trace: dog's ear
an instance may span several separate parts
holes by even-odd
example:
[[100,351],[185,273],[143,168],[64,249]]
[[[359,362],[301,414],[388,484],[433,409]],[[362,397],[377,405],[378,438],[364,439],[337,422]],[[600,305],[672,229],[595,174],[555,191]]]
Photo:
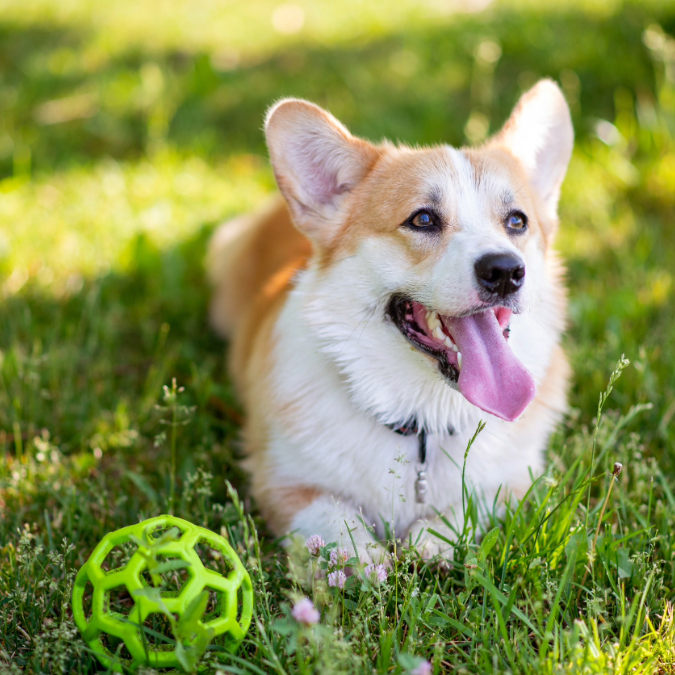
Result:
[[515,156],[524,167],[533,187],[541,199],[547,217],[557,222],[557,208],[561,187],[573,149],[574,133],[569,108],[560,89],[553,81],[547,79],[541,81],[523,95],[501,131],[492,139],[492,143],[503,147]]
[[365,176],[378,157],[379,151],[372,145],[351,135],[341,123],[326,111],[311,103],[296,99],[284,99],[269,109],[265,124],[265,132],[271,160],[278,186],[288,203],[297,226],[315,243],[321,246],[330,243],[341,222],[345,200]]

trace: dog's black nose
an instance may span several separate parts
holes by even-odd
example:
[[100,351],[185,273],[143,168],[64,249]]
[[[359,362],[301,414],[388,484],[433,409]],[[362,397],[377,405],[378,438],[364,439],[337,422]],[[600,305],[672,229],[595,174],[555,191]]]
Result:
[[487,254],[478,259],[475,264],[475,273],[479,286],[491,293],[504,297],[518,290],[524,282],[525,274],[525,266],[519,257],[510,253],[497,253],[493,254]]

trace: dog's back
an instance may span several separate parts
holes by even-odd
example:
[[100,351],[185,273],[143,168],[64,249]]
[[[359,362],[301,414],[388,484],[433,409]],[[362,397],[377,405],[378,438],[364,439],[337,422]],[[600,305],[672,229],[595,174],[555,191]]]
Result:
[[220,334],[230,340],[230,369],[240,394],[245,395],[244,376],[261,321],[283,300],[295,273],[305,265],[311,252],[309,241],[294,227],[285,202],[279,197],[272,200],[267,208],[255,213],[242,215],[220,226],[211,241],[207,264],[209,278],[214,290],[210,311],[211,324]]

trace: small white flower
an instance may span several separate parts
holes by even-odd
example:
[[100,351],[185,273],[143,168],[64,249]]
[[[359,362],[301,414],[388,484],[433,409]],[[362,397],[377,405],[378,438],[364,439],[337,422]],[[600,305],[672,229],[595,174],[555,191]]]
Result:
[[341,570],[337,571],[334,571],[328,574],[328,585],[331,587],[337,587],[341,589],[343,588],[346,582],[346,577],[345,573]]
[[292,610],[292,616],[297,621],[308,626],[318,623],[320,619],[320,613],[314,606],[312,602],[309,598],[303,598],[295,604]]
[[330,555],[330,567],[341,566],[345,564],[349,558],[349,550],[342,548],[332,549]]
[[311,555],[318,556],[321,548],[325,546],[325,543],[319,534],[315,534],[306,539],[306,545]]
[[432,675],[432,664],[428,661],[424,660],[416,667],[411,671],[411,675]]
[[374,565],[376,564],[369,564],[365,569],[365,573],[367,578],[378,583],[382,583],[387,580],[388,572],[387,568],[382,564]]

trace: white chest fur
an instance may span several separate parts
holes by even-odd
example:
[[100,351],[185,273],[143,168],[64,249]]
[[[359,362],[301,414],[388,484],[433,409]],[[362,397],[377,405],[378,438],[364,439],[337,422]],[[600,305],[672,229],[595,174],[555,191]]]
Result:
[[[334,360],[335,346],[326,354],[325,346],[305,320],[307,296],[301,284],[291,296],[278,321],[274,337],[273,365],[270,377],[274,398],[294,412],[282,418],[268,418],[268,462],[278,484],[312,486],[337,499],[349,501],[382,536],[385,522],[393,525],[397,534],[403,536],[417,519],[433,517],[437,512],[461,514],[462,496],[462,473],[465,450],[481,419],[487,423],[467,458],[465,478],[489,509],[498,491],[506,486],[519,489],[529,485],[531,473],[540,471],[542,438],[518,436],[516,426],[488,415],[475,408],[432,371],[426,388],[402,397],[420,410],[426,405],[436,411],[439,402],[426,397],[441,396],[446,403],[440,429],[455,429],[452,435],[440,431],[428,435],[428,495],[426,504],[416,504],[414,488],[417,468],[418,442],[415,436],[402,436],[389,429],[374,413],[355,402],[351,382]],[[384,390],[420,385],[403,381],[388,383]],[[362,350],[365,345],[345,340],[343,350]],[[388,332],[382,317],[369,329]],[[400,414],[400,405],[395,399],[392,403],[393,417]],[[398,417],[398,421],[415,416],[416,409]],[[384,370],[386,362],[381,355],[376,360]],[[376,381],[388,376],[383,369]],[[427,358],[412,352],[413,359]],[[404,357],[410,350],[403,344]]]

